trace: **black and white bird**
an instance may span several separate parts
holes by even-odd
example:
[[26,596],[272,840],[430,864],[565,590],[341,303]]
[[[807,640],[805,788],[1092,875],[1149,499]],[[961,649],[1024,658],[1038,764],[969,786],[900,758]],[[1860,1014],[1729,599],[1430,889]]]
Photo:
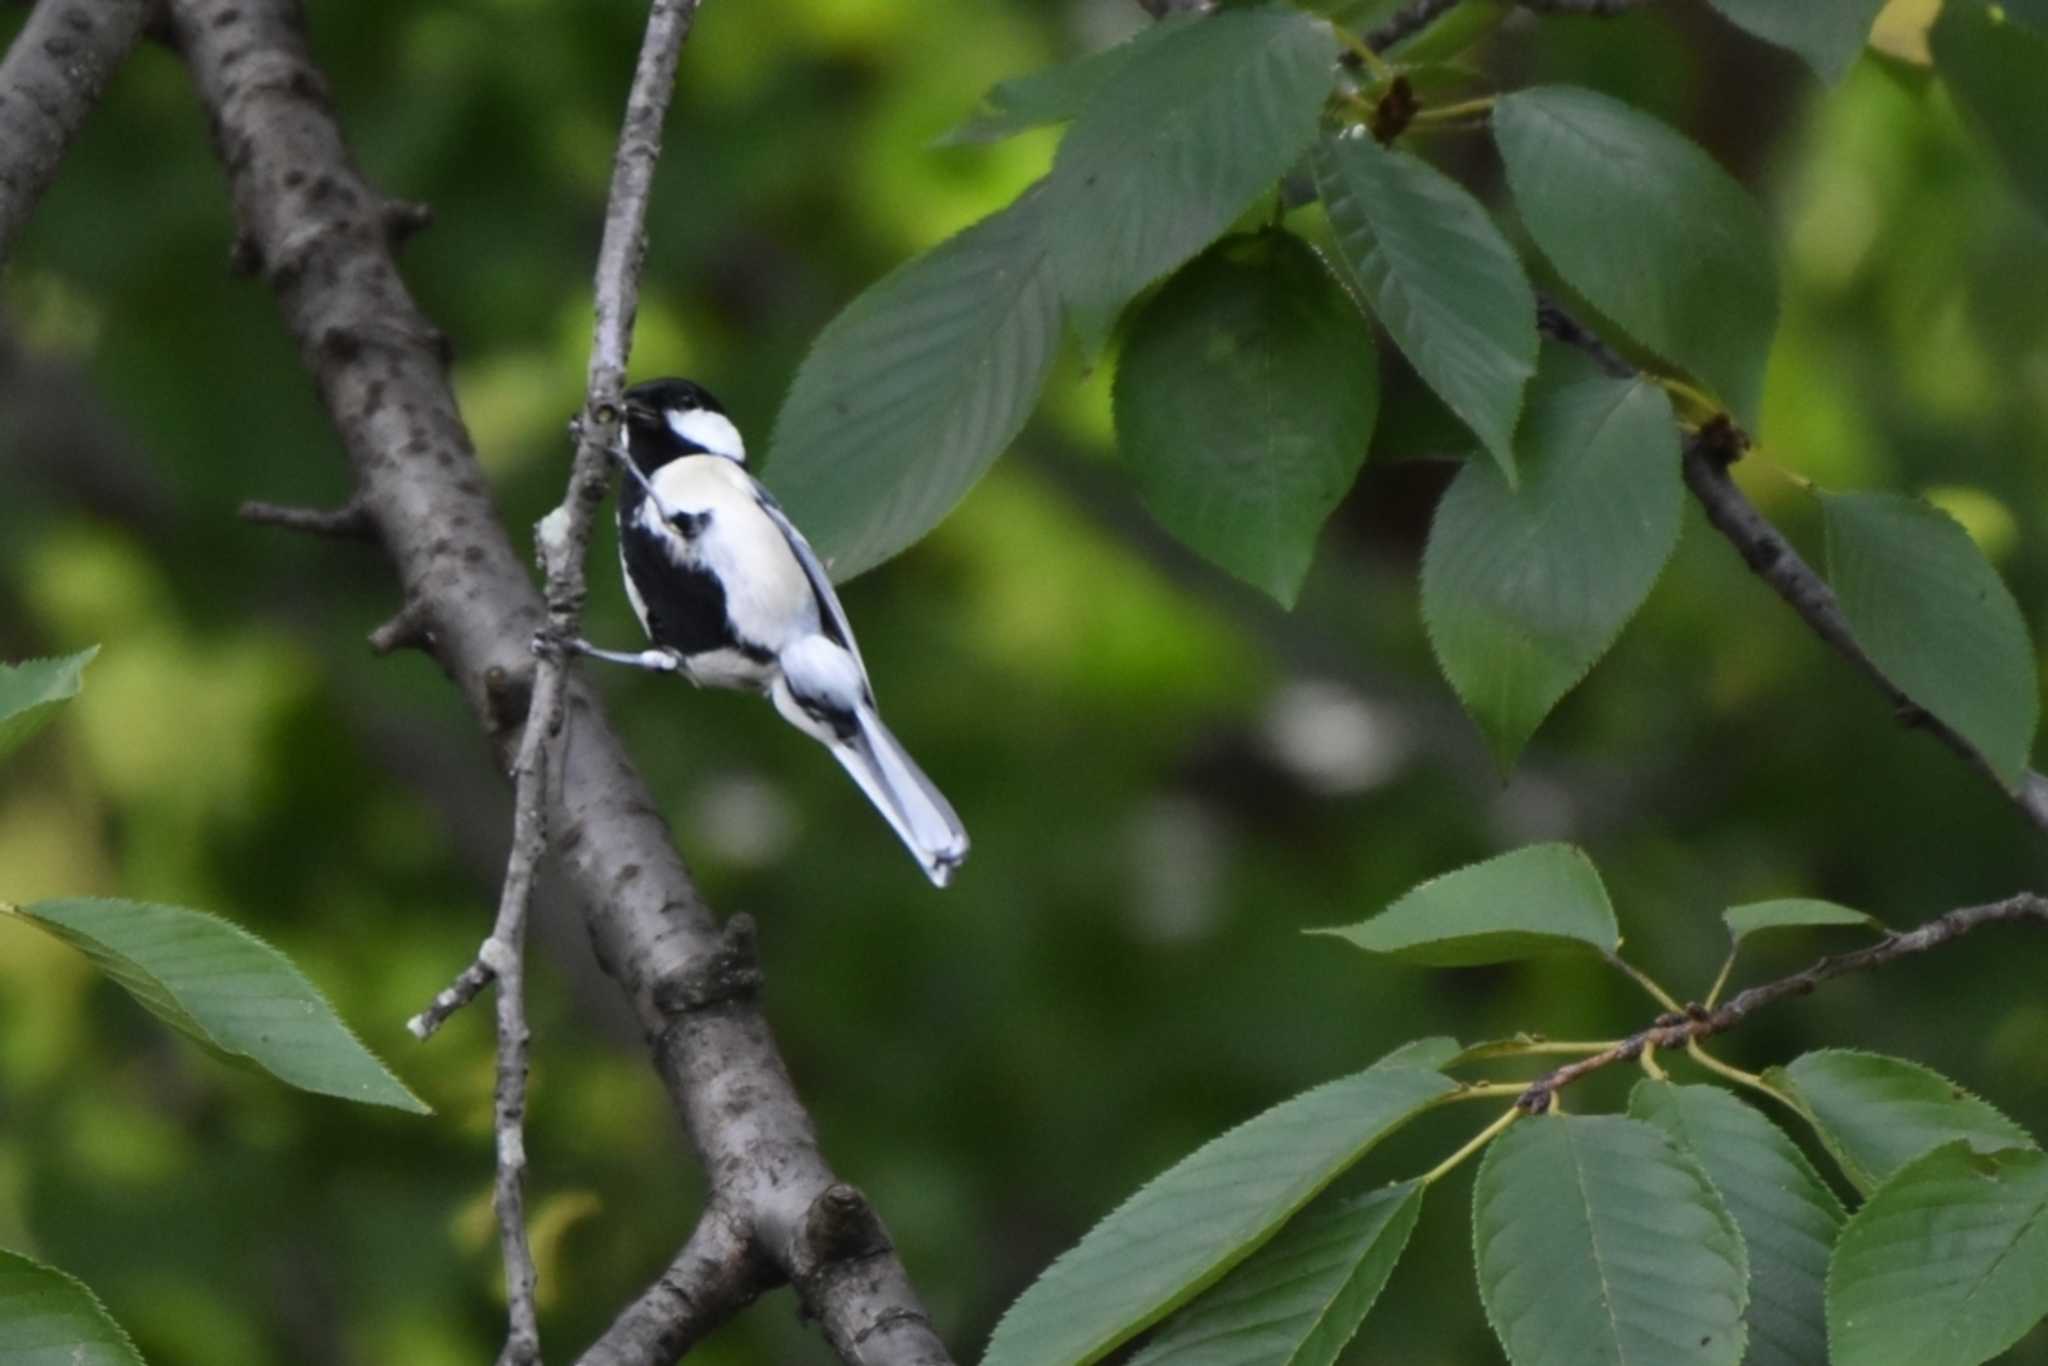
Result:
[[882,722],[850,626],[823,565],[769,492],[747,472],[742,437],[717,401],[699,385],[679,378],[637,384],[624,395],[621,460],[627,471],[616,509],[626,594],[653,647],[641,652],[608,651],[578,640],[573,649],[599,659],[682,675],[694,684],[763,692],[790,723],[826,745],[900,837],[935,885],[944,886],[968,852],[969,840],[955,811]]

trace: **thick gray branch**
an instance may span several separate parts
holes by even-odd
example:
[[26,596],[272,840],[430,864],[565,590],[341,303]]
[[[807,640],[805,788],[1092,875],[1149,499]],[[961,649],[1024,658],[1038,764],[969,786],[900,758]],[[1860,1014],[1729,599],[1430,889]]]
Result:
[[[174,17],[228,174],[237,220],[341,436],[367,508],[431,650],[509,766],[522,734],[535,671],[528,643],[546,620],[546,608],[500,524],[443,371],[444,343],[401,283],[386,242],[382,201],[352,165],[290,0],[176,0]],[[875,1248],[817,1267],[805,1231],[815,1205],[843,1190],[820,1154],[812,1127],[753,997],[742,919],[723,933],[687,873],[652,797],[591,690],[572,675],[564,687],[564,730],[548,786],[547,821],[561,873],[580,901],[599,959],[632,1001],[662,1078],[722,1202],[741,1219],[759,1256],[795,1283],[807,1309],[842,1356],[870,1363],[942,1363],[948,1360],[894,1252]]]
[[1555,1069],[1530,1085],[1515,1103],[1529,1114],[1547,1111],[1557,1091],[1592,1072],[1640,1057],[1646,1048],[1676,1049],[1732,1029],[1759,1009],[1794,996],[1809,994],[1821,983],[1846,974],[1868,970],[1942,946],[1986,924],[2032,920],[2048,927],[2048,899],[2033,893],[2020,893],[2003,901],[1953,910],[1912,930],[1889,934],[1877,943],[1860,950],[1824,958],[1803,971],[1745,990],[1717,1008],[1688,1007],[1688,1014],[1666,1016],[1604,1051]]
[[0,62],[0,262],[8,259],[15,238],[56,173],[66,150],[101,96],[111,76],[139,40],[153,8],[152,0],[41,0]]

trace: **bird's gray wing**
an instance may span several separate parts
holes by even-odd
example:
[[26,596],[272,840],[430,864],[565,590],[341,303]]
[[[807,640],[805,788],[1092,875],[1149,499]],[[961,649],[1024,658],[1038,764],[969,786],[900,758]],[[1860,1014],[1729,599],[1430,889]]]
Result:
[[863,686],[871,691],[867,682],[867,673],[850,625],[826,569],[804,537],[768,490],[758,482],[754,481],[755,496],[759,505],[781,531],[809,581],[819,602],[830,634],[850,653],[860,670]]

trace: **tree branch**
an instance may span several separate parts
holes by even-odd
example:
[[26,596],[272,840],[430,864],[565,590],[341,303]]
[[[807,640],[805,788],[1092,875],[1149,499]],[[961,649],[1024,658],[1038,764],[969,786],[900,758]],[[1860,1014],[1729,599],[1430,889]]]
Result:
[[[2012,801],[2036,828],[2048,833],[2048,777],[2029,769],[2015,788],[2008,788],[1986,756],[1964,736],[1920,705],[1862,649],[1841,612],[1833,590],[1746,496],[1727,471],[1741,453],[1744,438],[1726,419],[1709,423],[1684,444],[1682,475],[1713,528],[1734,546],[1746,564],[1804,620],[1815,635],[1859,669],[1892,704],[1901,721],[1934,736]],[[1635,370],[1596,334],[1575,320],[1552,300],[1541,299],[1538,308],[1538,327],[1550,336],[1586,351],[1611,374],[1629,375]]]
[[1666,1015],[1612,1047],[1549,1072],[1530,1085],[1516,1100],[1516,1107],[1530,1114],[1546,1112],[1560,1089],[1597,1070],[1640,1057],[1646,1047],[1661,1049],[1679,1048],[1735,1028],[1757,1010],[1790,997],[1808,994],[1822,983],[1839,976],[1871,969],[1937,948],[1987,924],[2032,920],[2048,926],[2048,898],[2028,891],[1994,903],[1952,910],[1910,931],[1887,934],[1880,942],[1856,951],[1823,958],[1801,972],[1745,990],[1714,1010],[1691,1005],[1685,1015]]
[[602,1336],[577,1360],[577,1366],[671,1366],[699,1341],[776,1282],[772,1269],[762,1266],[748,1242],[744,1222],[715,1203],[705,1212],[687,1244],[653,1285],[624,1310]]
[[246,500],[239,506],[238,515],[247,522],[344,540],[374,541],[376,533],[374,523],[360,504],[352,501],[334,509],[311,508],[274,504],[258,500]]
[[55,176],[66,150],[104,91],[112,75],[139,40],[154,7],[153,0],[45,0],[34,9],[0,63],[0,262],[9,258],[14,239]]
[[[380,198],[352,166],[292,0],[173,0],[174,22],[210,120],[241,230],[333,419],[415,620],[433,623],[425,642],[509,765],[516,758],[540,672],[528,645],[549,614],[499,522],[444,375],[445,344],[404,287],[390,254]],[[579,901],[601,963],[632,1001],[662,1079],[712,1182],[714,1204],[730,1212],[763,1265],[796,1285],[806,1310],[848,1361],[936,1365],[949,1361],[893,1250],[835,1246],[822,1266],[803,1234],[814,1206],[845,1203],[754,998],[750,927],[742,916],[721,931],[676,852],[654,800],[588,686],[564,675],[561,732],[544,792],[556,863]],[[604,413],[593,413],[578,460],[603,438]]]
[[[1382,51],[1422,31],[1456,7],[1462,0],[1413,0],[1366,34],[1365,41],[1374,51]],[[1519,7],[1536,13],[1608,17],[1648,4],[1654,0],[1513,0]]]

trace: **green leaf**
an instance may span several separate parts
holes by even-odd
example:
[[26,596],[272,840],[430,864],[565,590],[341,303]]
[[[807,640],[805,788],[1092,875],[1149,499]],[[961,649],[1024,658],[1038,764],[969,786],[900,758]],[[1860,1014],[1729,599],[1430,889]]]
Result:
[[212,914],[172,906],[119,900],[67,899],[41,902],[13,910],[14,915],[76,948],[159,1018],[226,1061],[248,1061],[299,1089],[421,1113],[431,1111],[362,1046],[314,986],[280,952],[244,930]]
[[[1957,104],[2000,159],[2025,198],[2044,219],[2048,217],[2048,105],[2041,92],[2048,87],[2048,27],[2037,28],[2010,15],[2004,7],[1979,0],[1948,0],[1928,36],[1935,63]],[[2048,13],[2040,21],[2048,26]]]
[[1378,374],[1372,330],[1315,251],[1285,232],[1229,238],[1179,273],[1139,311],[1119,361],[1113,395],[1119,453],[1135,474],[1143,502],[1160,524],[1204,556],[1291,607],[1310,566],[1321,526],[1351,485],[1368,450],[1378,405]]
[[1305,1212],[1166,1326],[1157,1337],[1129,1359],[1129,1366],[1330,1366],[1359,1327],[1386,1284],[1409,1239],[1421,1207],[1425,1187],[1412,1181]]
[[2012,1346],[2048,1313],[2048,1156],[2036,1150],[2006,1150],[1983,1156],[1961,1141],[1936,1148],[1899,1170],[1854,1216],[1843,1231],[1828,1281],[1827,1324],[1837,1366],[1978,1366]]
[[981,1366],[1032,1366],[1089,1363],[1190,1300],[1263,1244],[1286,1219],[1387,1134],[1454,1089],[1454,1082],[1433,1073],[1405,1068],[1362,1072],[1311,1090],[1273,1108],[1212,1141],[1145,1186],[1064,1254],[1011,1305],[994,1332]]
[[1437,505],[1422,565],[1421,606],[1429,638],[1441,668],[1505,770],[1556,703],[1585,677],[1647,596],[1678,541],[1683,501],[1678,438],[1667,396],[1648,380],[1606,377],[1552,347],[1535,386],[1517,445],[1523,484],[1516,490],[1492,466],[1469,462]]
[[0,1251],[0,1360],[11,1366],[143,1366],[143,1360],[123,1331],[87,1286],[60,1270],[7,1251]]
[[1625,104],[1589,90],[1551,85],[1503,95],[1493,111],[1493,128],[1519,212],[1540,248],[1572,288],[1646,347],[1687,370],[1721,398],[1744,425],[1754,428],[1777,311],[1777,271],[1768,227],[1756,203],[1710,156],[1674,130]]
[[1337,41],[1328,23],[1290,7],[1276,5],[1222,12],[1176,30],[1134,54],[1082,110],[1060,146],[1046,191],[1050,253],[1061,296],[1088,353],[1098,352],[1120,310],[1134,295],[1201,251],[1298,161],[1314,140],[1321,107],[1334,79]]
[[1858,644],[1909,697],[1975,745],[2008,788],[2017,785],[2026,771],[2039,712],[2038,677],[2026,623],[2010,592],[1965,531],[1949,514],[1919,499],[1885,493],[1821,494],[1825,521],[1828,576]]
[[29,739],[51,719],[58,707],[81,691],[83,671],[98,653],[98,645],[65,657],[29,660],[19,664],[0,664],[0,759],[5,757]]
[[1538,348],[1534,296],[1515,254],[1476,198],[1427,163],[1362,136],[1324,137],[1315,155],[1315,177],[1343,258],[1373,311],[1426,383],[1477,435],[1511,483],[1516,479],[1512,444],[1525,384],[1535,371]]
[[1830,1255],[1845,1215],[1840,1203],[1789,1137],[1757,1110],[1719,1087],[1646,1081],[1636,1086],[1629,1103],[1629,1114],[1653,1124],[1702,1167],[1722,1197],[1743,1238],[1749,1264],[1748,1353],[1745,1366],[1814,1366],[1828,1359],[1822,1302]]
[[1545,953],[1591,950],[1611,954],[1620,944],[1618,925],[1597,871],[1582,850],[1563,844],[1531,845],[1434,878],[1412,889],[1377,916],[1353,926],[1312,931],[1341,937],[1368,951],[1431,966],[1471,966],[1512,960]]
[[1993,1107],[1927,1067],[1903,1059],[1849,1050],[1822,1050],[1803,1055],[1786,1067],[1768,1069],[1765,1079],[1797,1100],[1812,1118],[1823,1143],[1854,1185],[1866,1193],[1884,1183],[1897,1169],[1938,1145],[1965,1138],[1980,1152],[2034,1144],[2024,1130]]
[[1714,7],[1732,22],[1764,40],[1797,53],[1825,82],[1834,83],[1845,74],[1866,45],[1878,12],[1884,8],[1885,0],[1774,0],[1710,0]]
[[1738,943],[1751,934],[1777,929],[1852,926],[1884,933],[1884,926],[1868,914],[1825,900],[1792,898],[1762,901],[1728,908],[1722,915],[1732,937]]
[[1077,59],[996,83],[967,120],[938,139],[936,146],[993,143],[1034,127],[1066,122],[1074,118],[1096,93],[1118,75],[1127,59],[1179,28],[1201,21],[1202,15],[1178,14],[1145,26],[1127,41]]
[[823,330],[796,375],[776,423],[766,480],[837,579],[842,582],[911,546],[945,517],[1024,427],[1054,358],[1059,341],[1058,304],[1041,241],[1046,196],[1037,190],[908,263],[865,291]]
[[1611,1116],[1542,1116],[1516,1124],[1489,1146],[1473,1194],[1476,1261],[1485,1311],[1514,1366],[1736,1366],[1743,1358],[1747,1270],[1741,1236],[1708,1177],[1650,1124]]
[[1388,1052],[1373,1063],[1372,1068],[1417,1068],[1427,1071],[1440,1071],[1458,1058],[1464,1051],[1458,1040],[1449,1036],[1429,1036],[1405,1043]]

